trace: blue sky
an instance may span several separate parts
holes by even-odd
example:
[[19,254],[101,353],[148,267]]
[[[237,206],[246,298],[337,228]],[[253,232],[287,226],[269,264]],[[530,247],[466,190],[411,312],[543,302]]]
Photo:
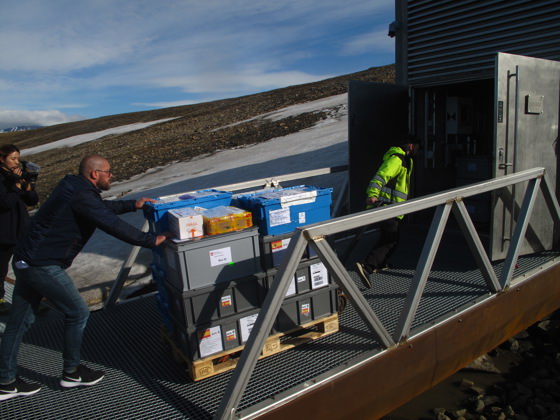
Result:
[[87,118],[223,99],[305,83],[394,63],[394,39],[387,36],[388,24],[394,20],[394,0],[143,0],[21,0],[2,2],[0,18],[0,128],[25,124],[49,125]]

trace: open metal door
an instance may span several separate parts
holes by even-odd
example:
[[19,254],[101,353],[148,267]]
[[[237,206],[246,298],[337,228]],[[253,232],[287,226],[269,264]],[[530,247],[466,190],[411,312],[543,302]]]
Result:
[[[496,60],[495,83],[495,114],[496,118],[494,160],[494,176],[501,176],[536,167],[545,167],[557,194],[558,135],[560,92],[560,62],[503,53],[498,53]],[[490,256],[494,261],[505,258],[525,189],[522,185],[516,188],[501,191],[493,196]],[[544,200],[540,197],[536,203],[521,253],[526,254],[551,249],[555,244],[552,220]]]
[[408,87],[402,86],[360,81],[350,81],[348,91],[349,121],[349,162],[348,189],[349,213],[359,212],[365,209],[366,188],[380,165],[384,154],[392,146],[397,145],[398,140],[408,132]]

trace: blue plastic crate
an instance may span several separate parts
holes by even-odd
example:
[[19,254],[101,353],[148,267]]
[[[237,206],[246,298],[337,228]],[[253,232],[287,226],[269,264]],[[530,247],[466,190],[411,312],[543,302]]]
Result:
[[156,296],[156,299],[158,307],[162,316],[162,320],[166,328],[171,332],[173,328],[170,318],[169,307],[169,301],[165,287],[165,274],[156,264],[151,264],[150,267],[152,272],[152,276],[153,280],[157,287],[158,293]]
[[237,196],[235,200],[237,206],[251,211],[253,215],[253,223],[258,226],[261,235],[278,235],[291,232],[298,227],[323,221],[330,219],[330,208],[332,200],[332,188],[322,188],[304,185],[263,192],[253,192],[249,194]]
[[167,214],[169,210],[187,207],[193,207],[212,208],[220,206],[230,206],[232,198],[232,192],[221,191],[213,189],[200,190],[200,191],[177,194],[158,198],[158,202],[152,203],[145,203],[143,208],[144,217],[149,221],[150,233],[160,234],[169,230]]

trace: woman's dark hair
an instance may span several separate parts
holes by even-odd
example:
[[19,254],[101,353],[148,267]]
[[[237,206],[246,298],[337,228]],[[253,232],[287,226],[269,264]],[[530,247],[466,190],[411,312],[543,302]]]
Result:
[[19,153],[20,151],[18,147],[12,144],[7,144],[0,146],[0,157],[4,158],[8,156],[10,154],[14,152],[18,152]]

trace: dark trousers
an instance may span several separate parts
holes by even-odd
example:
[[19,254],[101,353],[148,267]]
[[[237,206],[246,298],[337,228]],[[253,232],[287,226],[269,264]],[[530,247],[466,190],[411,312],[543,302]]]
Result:
[[16,245],[8,244],[0,244],[0,298],[4,298],[5,294],[5,289],[4,284],[9,268],[9,262],[13,254],[14,249]]
[[64,328],[62,353],[63,359],[63,371],[72,372],[80,363],[80,351],[84,331],[89,315],[89,308],[81,296],[74,283],[65,270],[58,266],[29,267],[20,270],[12,264],[16,278],[12,301],[12,309],[0,343],[0,384],[10,383],[17,376],[17,358],[21,342],[25,333],[33,323],[42,298],[46,296],[64,315]]
[[374,269],[377,268],[382,268],[385,266],[397,247],[399,241],[400,231],[400,219],[392,218],[378,223],[375,227],[378,227],[380,232],[380,236],[374,247],[370,251],[365,259],[365,262]]

